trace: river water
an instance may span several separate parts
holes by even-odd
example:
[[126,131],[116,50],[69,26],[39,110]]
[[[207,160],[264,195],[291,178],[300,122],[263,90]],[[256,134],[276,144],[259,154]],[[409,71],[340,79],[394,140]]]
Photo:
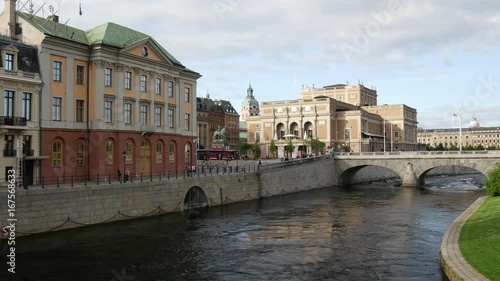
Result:
[[390,184],[367,184],[341,188],[333,187],[209,209],[195,217],[179,213],[27,237],[16,239],[16,275],[7,273],[5,263],[7,252],[6,242],[1,244],[2,261],[0,280],[46,281],[53,280],[75,281],[206,280],[443,280],[438,253],[441,239],[451,222],[480,196],[485,195],[485,190],[478,188],[482,180],[478,175],[426,178],[428,188],[422,191],[409,188],[394,187]]

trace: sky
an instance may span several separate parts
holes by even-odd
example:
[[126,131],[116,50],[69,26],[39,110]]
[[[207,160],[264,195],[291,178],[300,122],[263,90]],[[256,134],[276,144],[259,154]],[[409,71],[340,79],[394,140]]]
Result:
[[[425,129],[458,127],[461,119],[464,128],[475,116],[482,126],[500,126],[500,1],[486,0],[385,0],[379,1],[341,0],[144,0],[32,0],[37,16],[48,16],[50,4],[56,10],[61,22],[86,30],[110,21],[150,35],[187,67],[202,74],[197,86],[198,97],[209,93],[211,98],[229,100],[238,112],[250,83],[259,102],[298,99],[302,86],[317,87],[342,83],[360,83],[378,90],[378,104],[405,104],[418,110],[418,126]],[[22,4],[30,0],[17,0]],[[82,12],[79,16],[80,1]]]

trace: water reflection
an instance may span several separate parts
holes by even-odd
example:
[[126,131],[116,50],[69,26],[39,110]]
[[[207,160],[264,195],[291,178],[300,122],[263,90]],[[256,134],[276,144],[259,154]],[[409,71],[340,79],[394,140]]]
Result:
[[[20,280],[119,280],[116,275],[125,274],[131,280],[389,280],[442,280],[438,251],[441,238],[451,221],[484,192],[478,189],[441,192],[447,187],[430,187],[428,191],[374,184],[353,186],[346,188],[330,188],[208,209],[190,213],[169,215],[29,237],[18,240],[17,251],[18,264],[16,277]],[[6,271],[0,272],[2,281]],[[2,246],[2,257],[7,249]]]

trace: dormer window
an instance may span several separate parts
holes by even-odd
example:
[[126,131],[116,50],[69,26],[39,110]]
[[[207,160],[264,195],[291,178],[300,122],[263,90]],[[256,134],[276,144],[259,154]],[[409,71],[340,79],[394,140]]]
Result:
[[15,55],[10,53],[6,53],[5,58],[5,69],[7,70],[14,71],[14,61]]
[[18,70],[17,61],[17,57],[19,50],[14,46],[11,45],[1,50],[2,58],[3,65],[5,70],[10,71],[16,71]]

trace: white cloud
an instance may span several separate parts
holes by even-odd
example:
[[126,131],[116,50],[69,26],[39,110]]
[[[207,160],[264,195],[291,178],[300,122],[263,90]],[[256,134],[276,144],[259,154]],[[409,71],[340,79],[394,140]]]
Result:
[[[185,65],[201,73],[200,85],[226,99],[236,100],[233,105],[238,109],[249,82],[263,85],[255,94],[263,102],[266,96],[285,99],[290,95],[276,93],[279,88],[288,89],[290,77],[294,76],[304,84],[323,83],[328,84],[343,83],[347,80],[381,81],[375,87],[386,90],[378,94],[385,99],[406,103],[422,112],[427,108],[443,106],[456,98],[470,96],[474,90],[466,86],[477,82],[477,75],[486,75],[496,69],[500,43],[500,1],[474,0],[388,0],[384,1],[298,0],[190,0],[178,1],[156,0],[141,1],[133,0],[82,0],[83,16],[78,16],[78,1],[62,0],[46,0],[46,7],[51,4],[58,8],[61,20],[73,26],[88,29],[109,21],[124,25],[151,35]],[[486,101],[481,101],[478,109],[485,105],[500,106],[499,94],[495,94]],[[422,124],[433,124],[434,119],[420,115]],[[457,84],[452,93],[446,86],[447,83]],[[346,47],[351,47],[350,57],[346,59]],[[446,75],[445,82],[434,79]],[[420,85],[414,81],[414,76],[422,80]],[[433,104],[424,103],[427,98],[432,98]],[[478,61],[485,53],[490,56]],[[398,84],[399,90],[390,91]],[[205,93],[207,89],[201,89],[198,93]],[[424,95],[416,100],[414,95]],[[461,78],[451,79],[453,74]],[[491,120],[486,116],[480,116],[485,120]],[[38,7],[41,1],[34,1]]]

